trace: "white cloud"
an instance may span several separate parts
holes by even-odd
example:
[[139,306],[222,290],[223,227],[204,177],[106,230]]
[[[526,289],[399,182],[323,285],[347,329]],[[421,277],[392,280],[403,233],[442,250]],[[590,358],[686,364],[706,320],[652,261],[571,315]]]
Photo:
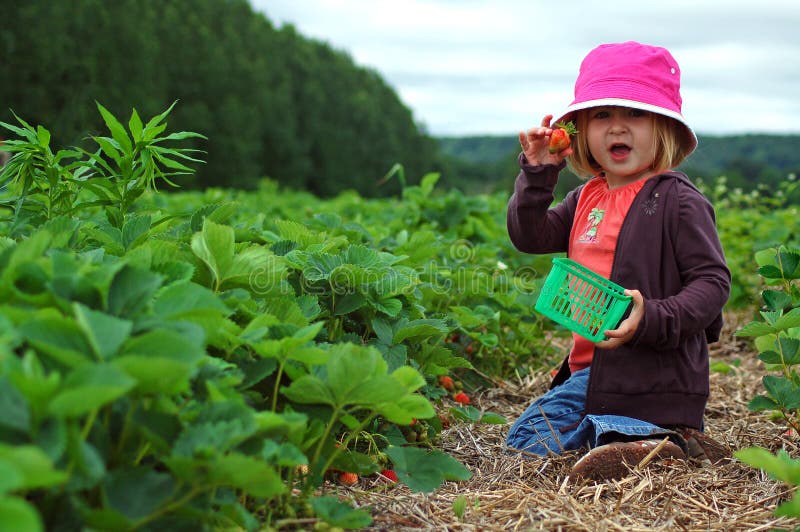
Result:
[[613,1],[600,3],[587,0],[556,2],[512,0],[250,0],[277,25],[291,23],[303,34],[349,53],[356,63],[376,69],[414,112],[415,119],[434,134],[509,134],[537,123],[543,114],[559,112],[572,98],[573,83],[583,56],[599,43],[635,40],[667,47],[681,64],[685,115],[699,133],[762,131],[800,132],[800,104],[796,103],[800,87],[800,3],[795,0],[763,0],[759,2],[740,0],[673,0],[669,2]]

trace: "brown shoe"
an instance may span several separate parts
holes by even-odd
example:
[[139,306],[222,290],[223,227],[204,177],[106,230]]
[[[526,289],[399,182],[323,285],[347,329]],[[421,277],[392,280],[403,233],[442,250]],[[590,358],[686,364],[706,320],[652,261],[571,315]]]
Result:
[[658,460],[669,458],[685,459],[686,455],[680,447],[671,441],[667,441],[662,444],[662,440],[640,440],[629,442],[614,442],[599,446],[591,450],[575,463],[569,475],[570,480],[585,479],[599,481],[611,480],[621,478],[628,474],[632,468],[638,464],[655,449],[660,445],[660,449],[653,459]]
[[686,441],[688,452],[688,456],[691,460],[695,460],[701,462],[706,462],[716,465],[725,459],[730,458],[732,454],[730,448],[711,438],[703,432],[696,429],[685,427],[679,427],[674,430]]

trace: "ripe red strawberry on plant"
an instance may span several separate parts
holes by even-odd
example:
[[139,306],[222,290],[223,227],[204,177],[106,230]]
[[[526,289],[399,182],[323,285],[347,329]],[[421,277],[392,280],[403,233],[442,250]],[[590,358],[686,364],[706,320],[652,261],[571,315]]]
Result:
[[562,122],[557,123],[551,134],[549,144],[549,153],[554,154],[559,153],[569,147],[571,143],[570,137],[578,133],[574,125],[571,121],[566,123]]
[[339,474],[338,480],[343,484],[350,486],[355,485],[358,481],[358,476],[356,473],[348,472],[343,472]]
[[449,391],[455,390],[455,386],[453,381],[451,377],[444,375],[443,375],[439,377],[439,384],[445,389]]
[[454,400],[455,401],[461,404],[465,405],[470,403],[470,399],[467,395],[467,394],[463,392],[458,392],[460,393],[455,394],[453,398]]
[[385,469],[380,472],[381,475],[392,482],[397,483],[398,481],[398,477],[395,471],[390,469]]

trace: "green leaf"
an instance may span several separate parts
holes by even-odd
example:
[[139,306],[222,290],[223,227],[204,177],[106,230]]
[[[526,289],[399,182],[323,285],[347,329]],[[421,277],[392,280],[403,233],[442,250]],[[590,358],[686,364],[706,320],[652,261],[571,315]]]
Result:
[[472,476],[471,472],[454,458],[440,451],[433,451],[429,452],[419,448],[390,446],[386,449],[386,453],[390,458],[400,481],[405,484],[414,492],[430,492],[436,490],[445,480],[467,480]]
[[303,404],[324,404],[336,406],[336,400],[332,392],[325,382],[318,378],[310,375],[306,375],[292,382],[290,386],[281,389],[282,393],[292,401]]
[[119,357],[114,360],[114,364],[136,379],[136,389],[142,393],[157,393],[174,394],[189,391],[190,379],[196,375],[200,362],[206,355],[201,338],[189,337],[175,331],[166,329],[156,329],[131,339],[123,347]]
[[37,532],[44,531],[43,523],[35,507],[23,499],[15,497],[0,495],[0,532],[17,532],[21,531],[32,532]]
[[367,302],[366,298],[361,294],[357,293],[349,293],[335,297],[334,314],[335,316],[345,315],[355,311],[364,306]]
[[761,322],[751,322],[735,332],[735,336],[748,337],[754,337],[763,336],[768,334],[772,334],[776,332],[776,328]]
[[755,259],[758,266],[775,265],[777,260],[778,252],[777,248],[768,248],[755,252]]
[[108,360],[115,355],[122,344],[129,336],[133,326],[132,322],[115,317],[105,313],[93,310],[79,303],[74,303],[73,308],[78,326],[83,332],[94,352],[100,360]]
[[781,249],[778,256],[784,276],[788,279],[797,279],[800,272],[797,272],[800,261],[800,253],[783,249]]
[[761,267],[757,269],[758,274],[767,279],[782,279],[783,275],[781,269],[776,266],[772,265],[766,265]]
[[353,405],[373,405],[377,403],[384,403],[408,393],[403,385],[388,375],[382,376],[376,376],[362,382],[340,397],[340,401],[344,404]]
[[774,400],[766,396],[760,395],[751,399],[748,404],[748,409],[752,411],[773,410],[778,408],[778,403]]
[[405,391],[398,382],[388,377],[386,364],[379,352],[373,348],[367,347],[357,347],[350,344],[337,344],[330,351],[330,357],[326,365],[330,389],[339,405],[354,403],[361,404],[369,403],[369,393],[375,393],[375,402],[385,401],[386,394],[377,388],[382,384],[402,395]]
[[800,517],[800,492],[795,491],[791,499],[779,505],[775,510],[775,516],[784,516],[797,518]]
[[108,291],[107,310],[113,315],[121,317],[133,317],[142,312],[151,301],[156,291],[161,286],[162,277],[149,271],[128,265],[126,265],[117,272],[112,281]]
[[151,227],[152,220],[150,214],[146,214],[142,215],[135,215],[128,218],[122,228],[122,242],[125,249],[129,249],[142,238],[146,236]]
[[113,470],[103,481],[103,489],[109,507],[131,520],[137,520],[145,517],[153,513],[163,504],[171,498],[176,488],[173,477],[166,473],[156,471],[149,467],[137,467],[137,468]]
[[88,442],[83,440],[77,430],[72,429],[70,436],[70,440],[68,448],[69,456],[72,461],[74,468],[67,484],[68,491],[75,491],[94,488],[106,474],[106,467],[104,458],[95,446]]
[[233,448],[253,435],[257,428],[252,410],[243,405],[230,402],[221,402],[209,404],[192,425],[185,428],[174,443],[173,454],[183,456],[208,456],[219,455]]
[[492,333],[486,334],[479,334],[478,339],[481,344],[487,347],[496,347],[499,343],[499,339],[496,334]]
[[774,399],[784,408],[788,410],[792,410],[800,407],[800,388],[788,379],[781,376],[767,375],[762,378],[762,382],[770,397]]
[[136,143],[140,142],[142,139],[143,124],[135,108],[132,111],[131,116],[129,120],[128,126],[133,138],[133,142]]
[[399,325],[393,337],[393,343],[400,343],[408,339],[417,339],[444,334],[448,332],[449,328],[444,320],[436,319],[418,319]]
[[19,328],[20,335],[38,349],[60,363],[68,367],[75,367],[86,363],[92,360],[92,348],[76,322],[69,319],[58,317],[42,317],[22,324]]
[[766,351],[759,354],[758,357],[759,359],[768,364],[782,364],[783,360],[778,352],[770,350],[771,351]]
[[460,406],[458,407],[453,407],[449,409],[449,412],[455,419],[472,423],[478,422],[481,417],[481,412],[477,408],[470,406]]
[[464,515],[466,508],[467,503],[467,499],[462,493],[454,499],[453,504],[453,510],[454,514],[457,518],[462,519]]
[[398,316],[402,309],[402,301],[396,298],[388,298],[370,302],[374,308],[387,316],[394,317]]
[[109,364],[88,364],[79,367],[71,372],[63,382],[62,390],[55,396],[50,404],[49,409],[52,414],[73,417],[80,416],[111,402],[124,395],[135,386],[136,382],[121,370]]
[[358,509],[354,509],[334,496],[327,495],[312,498],[309,500],[317,517],[323,520],[331,526],[347,529],[363,529],[372,523],[372,519],[369,513],[363,510]]
[[796,338],[788,337],[780,335],[779,344],[785,365],[791,365],[800,364],[800,339]]
[[26,399],[12,384],[6,376],[0,376],[0,429],[11,429],[19,432],[23,434],[28,434],[30,430],[30,408]]
[[96,104],[105,123],[112,135],[126,155],[131,155],[133,151],[131,141],[123,125],[105,108],[101,104],[97,103]]
[[795,485],[800,485],[800,460],[791,458],[785,450],[781,449],[774,455],[767,450],[759,447],[750,447],[735,452],[734,455],[737,459],[749,465],[762,469],[778,480]]
[[166,319],[174,319],[200,309],[217,311],[222,315],[227,316],[232,312],[219,297],[210,290],[193,282],[184,282],[173,284],[163,289],[158,295],[153,304],[153,312]]
[[767,324],[771,326],[775,326],[776,321],[781,317],[783,311],[761,311],[760,313],[763,318]]
[[379,341],[385,344],[390,345],[392,344],[393,336],[393,332],[391,327],[386,321],[382,319],[376,318],[371,321],[371,325]]
[[763,290],[762,296],[768,308],[773,311],[777,311],[782,310],[791,305],[791,297],[783,291],[773,290]]
[[235,453],[223,456],[217,456],[209,460],[205,460],[180,456],[174,456],[164,460],[167,465],[180,480],[196,485],[230,487],[240,489],[248,495],[256,497],[270,498],[287,493],[287,487],[276,471],[262,459]]
[[55,469],[51,460],[40,448],[32,445],[11,446],[5,445],[0,445],[0,463],[10,464],[21,476],[20,482],[15,489],[22,490],[30,490],[63,484],[68,478],[68,474]]
[[0,460],[0,497],[1,499],[6,492],[11,492],[19,489],[24,483],[24,475],[16,468],[14,464]]
[[234,232],[232,227],[217,224],[206,218],[203,223],[202,231],[192,236],[191,247],[196,256],[202,260],[208,267],[218,285],[222,282],[233,261],[234,249]]
[[486,424],[508,424],[506,418],[498,414],[489,412],[491,413],[486,413],[482,415],[479,421]]
[[394,379],[401,383],[408,392],[413,392],[423,387],[426,383],[425,378],[417,370],[410,366],[402,366],[393,371],[391,375],[393,379]]
[[800,307],[798,307],[793,309],[776,320],[775,325],[776,330],[787,330],[791,328],[800,327]]
[[425,419],[435,416],[435,411],[429,400],[424,396],[417,394],[409,394],[393,402],[385,403],[376,406],[377,411],[389,421],[401,425],[407,425],[411,423],[414,418],[419,419]]

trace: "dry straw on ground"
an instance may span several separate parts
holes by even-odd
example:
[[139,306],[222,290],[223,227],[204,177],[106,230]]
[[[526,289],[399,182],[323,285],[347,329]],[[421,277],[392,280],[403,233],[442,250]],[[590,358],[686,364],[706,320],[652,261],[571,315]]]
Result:
[[[369,509],[375,521],[369,530],[504,530],[633,531],[670,530],[748,530],[794,529],[799,524],[796,520],[774,517],[774,507],[792,495],[791,488],[733,459],[712,468],[681,461],[670,463],[652,463],[620,480],[603,483],[574,484],[566,480],[571,466],[581,453],[574,452],[558,457],[541,458],[510,453],[503,446],[508,426],[459,423],[443,432],[443,448],[472,470],[470,481],[448,482],[433,493],[412,493],[408,488],[365,479],[352,488],[334,487],[338,494],[356,506]],[[798,440],[784,435],[785,427],[747,409],[749,399],[761,392],[760,379],[764,371],[749,343],[732,335],[743,319],[731,315],[720,342],[712,346],[712,361],[742,362],[727,374],[712,372],[711,395],[707,411],[706,430],[713,437],[734,449],[757,445],[774,451],[783,446],[793,456],[798,456]],[[550,378],[541,373],[517,382],[506,382],[476,395],[473,404],[479,409],[498,413],[510,420],[516,419],[532,399],[546,390]],[[453,503],[458,496],[464,496],[468,503],[461,519],[454,514]]]

